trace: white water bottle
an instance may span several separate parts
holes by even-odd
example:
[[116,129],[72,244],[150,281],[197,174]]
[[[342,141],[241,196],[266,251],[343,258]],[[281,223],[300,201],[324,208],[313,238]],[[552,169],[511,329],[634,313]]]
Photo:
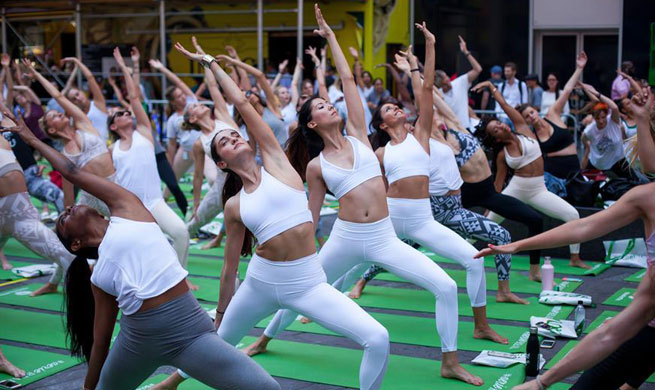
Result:
[[585,309],[583,305],[583,301],[578,301],[578,303],[575,309],[574,319],[574,323],[575,331],[579,337],[582,333],[584,329],[585,325]]
[[552,291],[554,284],[554,268],[552,264],[549,256],[545,256],[544,263],[541,268],[542,291],[545,290]]

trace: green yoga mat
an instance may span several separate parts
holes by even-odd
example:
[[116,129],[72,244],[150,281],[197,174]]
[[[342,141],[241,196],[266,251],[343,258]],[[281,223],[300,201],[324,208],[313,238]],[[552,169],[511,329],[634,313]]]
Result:
[[[568,265],[570,260],[553,258],[550,260],[554,267],[556,273],[574,275],[583,275],[586,270]],[[523,255],[512,255],[512,270],[519,271],[529,271],[529,256]],[[456,261],[443,257],[439,256],[432,252],[424,248],[420,248],[419,250],[435,261],[454,264],[458,264]],[[487,256],[485,259],[485,267],[491,268],[495,269],[495,264],[493,256]]]
[[[441,347],[440,339],[435,325],[435,319],[431,318],[396,315],[384,313],[370,312],[369,314],[384,326],[389,332],[391,342],[431,347]],[[516,350],[524,350],[529,334],[527,327],[523,327],[493,324],[492,327],[500,334],[509,339],[509,345],[503,345],[487,340],[481,340],[473,338],[473,332],[474,326],[473,322],[460,321],[458,329],[458,349],[472,351],[493,350],[507,352],[516,352]],[[303,324],[299,321],[294,321],[286,330],[317,334],[340,336],[341,335],[328,330],[315,323]],[[259,322],[256,326],[264,329],[270,321],[270,317]]]
[[626,307],[632,302],[636,289],[632,288],[622,288],[615,293],[602,303],[606,305]]
[[589,324],[587,326],[583,332],[584,333],[590,333],[599,327],[607,320],[618,315],[619,311],[611,311],[607,310],[609,311],[604,311],[593,321]]
[[60,372],[82,363],[74,358],[66,355],[14,346],[3,345],[2,350],[8,359],[16,366],[26,371],[26,376],[20,379],[14,378],[7,374],[0,373],[0,381],[9,379],[24,386]]
[[[362,357],[361,350],[334,347],[277,340],[265,354],[255,356],[255,360],[263,366],[270,374],[275,376],[339,386],[358,388],[358,372]],[[466,369],[482,378],[485,383],[484,387],[478,387],[454,380],[442,378],[439,374],[440,370],[440,361],[396,355],[390,355],[388,369],[382,385],[382,389],[405,390],[403,389],[420,390],[447,389],[451,390],[468,389],[490,389],[499,390],[510,389],[524,381],[524,367],[520,365],[505,369],[467,365],[463,365]],[[242,341],[245,346],[254,341],[254,337],[246,337]]]
[[195,277],[189,277],[188,280],[199,287],[199,289],[193,292],[194,296],[198,299],[200,299],[212,302],[217,302],[219,295],[219,279],[214,279]]
[[[214,257],[215,258],[195,256],[189,256],[187,269],[191,275],[207,276],[219,278],[220,276],[224,261],[222,258]],[[243,278],[245,277],[248,265],[248,262],[241,261],[238,266],[239,275]]]
[[22,244],[13,238],[9,239],[4,247],[6,256],[10,256],[27,258],[38,259],[42,259],[42,257],[33,252],[27,248]]
[[204,250],[200,248],[210,241],[199,241],[198,243],[190,245],[189,252],[190,255],[195,255],[214,256],[222,258],[224,257],[224,246],[217,248],[213,248]]
[[[362,306],[386,309],[402,310],[434,313],[435,307],[435,298],[431,293],[425,290],[368,286],[360,299],[354,301]],[[530,316],[549,317],[557,319],[565,319],[573,311],[574,307],[539,305],[537,297],[531,297],[527,299],[531,304],[528,306],[510,303],[498,303],[490,296],[487,302],[487,318],[529,322]],[[468,296],[464,294],[458,294],[459,315],[469,316],[473,315]]]
[[[21,279],[22,277],[15,274],[10,270],[4,270],[0,269],[0,282]],[[35,263],[30,263],[22,261],[14,260],[9,259],[10,263],[12,264],[14,268],[17,268],[32,265]]]
[[[178,389],[183,390],[199,390],[212,389],[211,387],[207,386],[196,380],[191,378],[191,379],[184,381],[180,386],[179,384]],[[158,374],[160,375],[153,376],[149,378],[140,385],[136,390],[144,390],[152,388],[155,385],[166,379],[170,375],[164,374]]]
[[0,303],[48,310],[61,312],[64,308],[64,298],[61,286],[60,285],[58,293],[41,295],[36,297],[32,297],[28,294],[36,290],[42,286],[40,282],[30,284],[6,290],[0,292]]
[[645,269],[643,269],[625,278],[623,281],[640,283],[643,277],[646,274],[647,270]]
[[0,339],[4,339],[14,341],[66,349],[64,318],[59,314],[49,314],[29,311],[4,308],[0,308],[0,317],[4,323],[11,325],[0,328]]
[[[527,276],[515,271],[510,271],[510,287],[512,292],[519,293],[539,294],[542,290],[541,283],[531,281]],[[459,287],[466,287],[466,271],[462,269],[444,269],[455,281]],[[561,289],[558,291],[572,292],[576,290],[583,282],[577,282],[563,281],[559,278],[555,278],[555,283]],[[496,291],[498,287],[496,272],[486,272],[486,284],[488,290]],[[376,279],[390,281],[404,282],[405,280],[390,273],[386,272],[377,276]]]

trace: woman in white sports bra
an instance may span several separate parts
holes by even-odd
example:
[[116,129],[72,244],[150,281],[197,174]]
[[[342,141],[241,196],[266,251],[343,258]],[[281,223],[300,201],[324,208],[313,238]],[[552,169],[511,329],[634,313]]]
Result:
[[[150,119],[144,111],[137,88],[137,84],[126,66],[118,48],[114,49],[114,57],[124,76],[132,111],[136,120],[136,128],[130,111],[122,110],[113,113],[108,119],[107,124],[108,130],[118,137],[112,148],[112,157],[116,172],[116,178],[115,182],[136,195],[150,212],[164,233],[172,239],[172,245],[183,268],[187,267],[189,244],[189,235],[184,222],[167,204],[162,195],[160,175],[158,174]],[[198,287],[187,281],[191,289],[196,290]]]
[[[215,61],[212,56],[190,53],[177,42],[176,49],[189,58],[210,67],[225,92],[245,120],[250,136],[258,143],[264,166],[256,164],[254,151],[235,129],[222,130],[215,135],[211,145],[212,156],[218,167],[228,172],[224,195],[227,236],[224,267],[221,274],[220,293],[215,322],[219,335],[233,346],[262,319],[278,309],[285,308],[302,313],[328,329],[346,336],[364,347],[364,354],[360,368],[359,383],[361,389],[380,389],[388,363],[389,343],[387,331],[359,306],[328,284],[317,255],[314,240],[314,228],[301,178],[292,167],[269,127],[232,80]],[[258,246],[249,264],[245,280],[234,295],[234,282],[240,255],[252,251],[252,234],[257,238]],[[323,32],[326,25],[320,16],[319,23]],[[179,377],[168,378],[167,383],[179,381]]]
[[[97,130],[83,111],[61,94],[59,90],[34,69],[30,61],[24,58],[23,63],[28,70],[39,82],[43,87],[64,109],[66,114],[61,113],[55,110],[48,110],[42,120],[42,127],[50,137],[61,141],[64,145],[62,153],[79,168],[85,171],[112,181],[115,181],[115,170],[109,150]],[[78,203],[92,207],[105,216],[109,216],[109,210],[106,204],[94,196],[81,189]],[[70,206],[75,204],[73,186],[64,179],[63,184],[65,206]]]
[[[544,162],[539,144],[534,133],[520,113],[514,108],[507,104],[502,95],[491,82],[485,81],[475,86],[472,90],[476,92],[488,87],[495,99],[514,124],[517,133],[513,133],[509,126],[492,117],[484,117],[479,126],[479,137],[486,137],[485,142],[498,144],[504,146],[496,158],[497,171],[495,181],[496,190],[503,194],[517,198],[535,209],[550,217],[567,222],[580,218],[577,210],[563,199],[547,190],[544,180]],[[570,244],[570,265],[579,267],[590,268],[579,258],[580,244]],[[540,280],[540,272],[539,263],[534,264],[531,259],[530,270],[530,278],[534,280]],[[506,177],[508,167],[514,170],[514,175],[505,189],[503,187]],[[497,222],[502,222],[504,218],[492,211],[487,218]]]
[[[456,331],[449,322],[456,319],[456,286],[453,280],[435,263],[415,249],[401,241],[395,234],[386,203],[385,188],[379,163],[370,145],[367,134],[363,106],[350,68],[335,36],[331,30],[327,30],[327,39],[342,83],[348,114],[346,129],[348,135],[344,137],[341,132],[340,118],[332,105],[320,97],[314,97],[305,102],[299,112],[299,127],[289,142],[289,154],[299,156],[291,150],[303,148],[305,156],[313,159],[306,164],[307,158],[292,162],[298,171],[306,174],[309,190],[309,203],[316,223],[327,190],[331,191],[339,201],[339,214],[328,240],[319,253],[322,266],[327,276],[328,283],[332,283],[354,267],[360,271],[353,274],[358,275],[372,263],[382,266],[391,272],[433,293],[436,298],[436,320],[445,358],[441,372],[443,376],[466,380],[469,376],[458,363],[456,352]],[[265,352],[268,342],[292,323],[297,314],[289,310],[282,310],[277,313],[260,338],[245,350],[250,355]],[[344,289],[350,287],[349,281],[340,280],[334,287]],[[307,144],[322,149],[318,155],[307,150]],[[416,25],[429,37],[434,37],[421,25]],[[434,54],[433,47],[428,50],[428,55]]]

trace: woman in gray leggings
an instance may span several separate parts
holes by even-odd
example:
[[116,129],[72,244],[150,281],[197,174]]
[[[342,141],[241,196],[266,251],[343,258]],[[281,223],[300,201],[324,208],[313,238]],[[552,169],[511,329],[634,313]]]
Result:
[[[202,382],[214,388],[227,389],[279,389],[277,382],[260,366],[244,354],[222,340],[215,332],[213,323],[189,291],[186,282],[187,273],[180,265],[175,252],[168,242],[151,214],[135,195],[108,180],[79,169],[61,154],[43,143],[33,135],[21,120],[18,126],[11,129],[22,137],[26,143],[40,152],[67,180],[108,204],[111,217],[107,220],[95,210],[87,206],[79,205],[67,209],[56,222],[56,232],[65,247],[76,256],[69,268],[66,279],[66,324],[72,354],[88,360],[88,369],[83,388],[105,390],[134,389],[161,365],[173,365],[181,367]],[[119,308],[122,312],[121,329],[110,351],[112,336]],[[92,274],[87,263],[88,258],[98,258]]]

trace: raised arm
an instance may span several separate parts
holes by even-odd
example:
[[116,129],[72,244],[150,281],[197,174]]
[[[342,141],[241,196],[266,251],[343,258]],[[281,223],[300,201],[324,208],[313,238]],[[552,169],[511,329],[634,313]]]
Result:
[[556,120],[560,123],[562,113],[572,91],[574,90],[587,62],[587,57],[584,51],[578,54],[576,62],[576,69],[565,85],[563,91],[553,105],[549,109],[546,116],[549,120]]
[[355,81],[358,87],[363,91],[366,87],[363,81],[362,76],[363,68],[361,64],[359,56],[359,52],[352,46],[348,48],[350,53],[354,59],[353,69]]
[[[434,104],[432,92],[434,83],[435,73],[435,37],[427,28],[425,22],[415,25],[424,34],[426,51],[425,58],[425,70],[423,83],[420,87],[420,97],[416,98],[419,107],[419,115],[414,134],[424,147],[429,151],[429,139],[431,135],[431,130],[434,108]],[[412,81],[414,86],[414,78],[420,78],[419,72],[412,72]],[[413,54],[409,62],[413,69],[417,68],[419,64],[412,64]]]
[[65,179],[106,203],[110,210],[112,215],[149,222],[154,220],[146,208],[136,196],[122,187],[104,178],[85,171],[79,168],[59,152],[41,141],[32,133],[21,118],[16,119],[9,111],[2,113],[19,124],[9,130],[16,133],[30,146],[35,149],[52,164],[53,169],[60,172]]
[[265,75],[262,71],[244,62],[225,55],[220,55],[216,58],[227,64],[232,65],[245,70],[248,73],[253,75],[257,81],[258,85],[261,87],[265,94],[268,108],[279,117],[281,114],[279,101]]
[[315,3],[315,14],[319,28],[313,32],[326,39],[331,50],[337,71],[342,82],[342,88],[348,113],[346,128],[349,135],[357,137],[361,141],[368,145],[367,131],[366,126],[364,109],[355,80],[347,61],[334,33],[324,18],[319,7]]
[[116,83],[115,79],[114,77],[110,75],[107,79],[108,83],[111,87],[117,99],[122,107],[126,109],[131,109],[130,104],[125,100],[123,95],[120,89]]
[[590,84],[582,83],[583,87],[588,94],[594,96],[601,102],[607,104],[607,105],[611,111],[611,115],[610,116],[611,120],[617,124],[620,124],[620,120],[619,111],[618,107],[614,101],[608,97],[603,95],[599,92]]
[[411,96],[407,87],[405,83],[403,83],[401,76],[398,72],[395,67],[390,64],[387,63],[383,64],[379,64],[375,67],[385,67],[390,72],[392,76],[397,89],[401,100],[407,101],[411,101]]
[[467,74],[469,84],[476,80],[482,71],[482,67],[481,66],[472,54],[467,48],[466,41],[459,35],[458,35],[460,51],[464,54],[472,68]]
[[63,64],[69,62],[75,64],[76,66],[82,73],[86,79],[88,84],[89,92],[91,93],[94,104],[98,109],[105,113],[107,112],[106,103],[104,96],[101,89],[92,73],[86,65],[82,61],[75,57],[70,57],[62,59]]
[[277,86],[278,85],[283,74],[286,70],[289,61],[285,58],[278,66],[278,72],[275,77],[272,83],[271,84],[271,88],[274,90]]
[[14,85],[12,90],[18,91],[25,92],[27,96],[29,101],[32,103],[40,105],[40,101],[38,97],[33,91],[32,89],[27,86],[21,85]]
[[132,61],[132,78],[133,82],[136,87],[136,91],[140,100],[144,102],[145,98],[142,93],[140,85],[140,53],[137,47],[133,46],[130,51],[130,57]]
[[[234,71],[238,77],[238,84],[243,91],[248,90],[252,88],[252,85],[248,76],[248,73],[243,68],[237,67],[233,65],[229,65]],[[238,53],[235,48],[229,45],[226,45],[225,48],[227,52],[230,57],[236,60],[240,60]]]
[[[322,56],[320,60],[316,55],[316,48],[310,47],[304,51],[305,53],[311,56],[313,62],[315,67],[317,84],[318,84],[318,95],[326,101],[330,101],[329,95],[326,84],[325,77],[325,70],[326,62],[325,64],[326,51],[325,47],[321,49]],[[300,80],[300,73],[299,78]]]
[[500,106],[514,124],[516,132],[527,137],[532,138],[536,137],[523,117],[516,109],[507,103],[501,93],[489,80],[479,83],[473,87],[471,91],[479,92],[488,87],[493,97],[494,97]]
[[459,119],[450,106],[444,101],[437,88],[433,88],[433,93],[434,103],[436,107],[438,112],[442,117],[448,128],[453,129],[459,131],[466,131],[465,127],[461,123]]
[[167,68],[158,60],[154,59],[150,59],[149,63],[152,69],[154,69],[164,74],[169,81],[170,81],[178,88],[188,97],[193,97],[195,96],[193,92],[180,78]]
[[295,109],[296,106],[299,99],[299,89],[298,85],[301,77],[303,68],[302,61],[299,57],[296,60],[296,66],[295,66],[291,84],[290,89],[291,100],[290,102]]
[[5,83],[8,91],[7,98],[8,103],[13,101],[13,90],[14,88],[13,79],[10,68],[11,58],[7,53],[3,53],[0,57],[0,64],[2,67],[3,80],[0,78],[0,88]]
[[136,130],[147,139],[154,144],[154,140],[152,134],[152,126],[149,118],[144,109],[140,99],[140,94],[137,87],[132,79],[128,68],[125,63],[118,47],[115,47],[113,54],[114,58],[122,72],[125,80],[128,97],[132,111],[132,112],[136,119]]
[[37,80],[44,88],[61,106],[65,110],[66,114],[72,117],[77,127],[92,134],[99,136],[98,132],[94,127],[84,112],[60,93],[58,89],[41,75],[40,73],[35,70],[29,60],[23,58],[23,63],[32,76],[34,76]]
[[61,92],[65,97],[69,91],[73,86],[77,77],[77,73],[79,72],[79,68],[76,66],[74,66],[73,70],[72,70],[66,83],[64,87]]
[[629,81],[630,85],[631,92],[634,94],[638,93],[642,90],[640,84],[635,81],[634,78],[618,69],[617,74]]
[[635,94],[632,99],[632,108],[637,124],[637,149],[639,157],[644,173],[655,174],[655,133],[652,127],[650,117],[650,112],[649,108],[653,106],[654,95],[648,89],[644,89],[642,93]]

